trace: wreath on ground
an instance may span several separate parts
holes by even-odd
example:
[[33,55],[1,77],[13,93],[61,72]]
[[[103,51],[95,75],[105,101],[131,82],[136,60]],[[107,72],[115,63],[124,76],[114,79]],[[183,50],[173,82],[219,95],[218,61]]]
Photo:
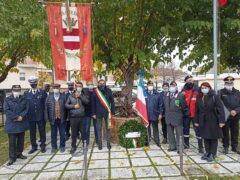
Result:
[[[142,147],[146,144],[147,138],[147,132],[146,127],[142,124],[135,120],[130,120],[121,125],[118,131],[119,143],[121,146],[127,148]],[[135,139],[129,138],[125,138],[126,134],[130,132],[140,132],[141,134],[141,136]]]

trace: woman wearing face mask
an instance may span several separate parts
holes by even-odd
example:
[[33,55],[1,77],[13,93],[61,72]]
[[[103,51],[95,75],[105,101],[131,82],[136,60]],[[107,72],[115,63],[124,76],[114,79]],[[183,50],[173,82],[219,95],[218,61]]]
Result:
[[66,102],[65,107],[69,110],[69,114],[71,129],[72,133],[71,138],[72,136],[72,142],[71,146],[72,146],[70,153],[73,154],[76,150],[76,145],[77,137],[80,130],[81,135],[81,139],[83,144],[83,146],[85,146],[86,134],[86,121],[85,106],[89,103],[89,99],[88,95],[82,92],[83,86],[84,85],[80,82],[76,82],[76,89],[75,93],[69,96]]
[[165,109],[165,118],[167,126],[167,130],[169,147],[168,151],[178,151],[179,154],[180,141],[180,137],[182,137],[182,143],[183,141],[183,117],[189,113],[189,112],[188,108],[186,104],[185,97],[182,93],[178,92],[177,87],[177,83],[173,81],[173,82],[170,83],[170,86],[169,91],[164,99]]
[[5,98],[4,105],[4,111],[6,115],[6,118],[5,131],[8,135],[9,141],[9,162],[6,164],[9,166],[13,164],[16,160],[17,159],[27,159],[27,157],[22,154],[24,147],[24,140],[25,132],[29,127],[29,123],[26,117],[29,107],[28,103],[24,96],[20,95],[21,89],[20,85],[13,85],[12,88],[12,95],[9,96]]
[[223,105],[219,97],[215,93],[212,89],[209,83],[205,82],[201,84],[200,89],[200,93],[197,98],[196,105],[196,116],[194,120],[196,128],[197,127],[199,127],[199,131],[201,136],[204,140],[205,150],[206,152],[202,157],[203,160],[207,160],[209,162],[214,161],[215,158],[217,154],[218,139],[223,137],[222,128],[224,126],[225,120],[224,110]]
[[56,153],[58,148],[57,147],[57,135],[59,130],[60,140],[60,151],[62,154],[65,150],[65,132],[66,120],[65,99],[65,95],[61,93],[60,92],[60,84],[55,84],[51,87],[53,87],[53,93],[48,96],[46,100],[45,107],[45,121],[49,121],[51,126],[51,139],[52,153]]

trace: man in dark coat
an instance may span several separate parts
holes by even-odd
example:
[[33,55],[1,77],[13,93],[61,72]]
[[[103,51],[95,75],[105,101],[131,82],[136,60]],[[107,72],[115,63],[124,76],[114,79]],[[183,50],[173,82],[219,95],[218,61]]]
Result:
[[[164,108],[163,115],[161,121],[162,126],[163,138],[164,138],[162,142],[162,144],[166,144],[167,142],[167,127],[165,119],[165,110]],[[163,98],[163,101],[169,91],[169,83],[165,82],[164,82],[162,86],[162,90],[163,90],[161,93],[161,94]]]
[[[67,120],[66,118],[66,122],[65,137],[66,135],[65,139],[67,141],[70,137],[70,121],[69,114],[69,110],[66,111]],[[74,82],[72,81],[68,81],[67,83],[68,87],[68,91],[66,92],[65,93],[66,97],[66,101],[70,95],[74,94]]]
[[76,150],[76,145],[77,137],[80,130],[81,135],[81,139],[83,144],[83,148],[86,144],[85,145],[86,135],[86,124],[85,107],[89,102],[89,98],[87,94],[83,93],[83,84],[80,82],[76,82],[76,89],[75,93],[69,96],[66,102],[65,107],[69,110],[69,114],[71,129],[72,133],[71,138],[72,136],[72,148],[70,152],[72,155]]
[[65,150],[65,131],[66,121],[65,104],[66,100],[65,95],[66,94],[60,93],[60,84],[53,84],[53,93],[49,95],[47,99],[46,98],[45,109],[45,119],[46,121],[49,120],[51,127],[51,139],[52,153],[56,153],[57,151],[57,136],[59,130],[60,140],[60,151],[62,154]]
[[4,105],[4,111],[6,115],[6,118],[5,131],[8,135],[9,141],[9,162],[6,164],[9,166],[13,164],[16,160],[18,158],[22,159],[26,159],[27,157],[22,154],[24,147],[24,140],[25,132],[29,127],[29,123],[26,117],[29,107],[28,103],[24,96],[20,95],[21,93],[21,89],[20,85],[13,85],[12,88],[12,93],[9,97],[5,98]]
[[27,100],[29,104],[29,110],[27,116],[28,119],[30,124],[30,137],[32,148],[29,152],[30,155],[36,151],[37,151],[38,146],[36,142],[36,127],[38,127],[40,138],[40,142],[41,152],[44,153],[46,152],[46,143],[45,145],[46,140],[45,121],[44,117],[45,101],[45,96],[46,98],[44,91],[37,89],[37,85],[38,79],[34,76],[29,77],[29,81],[31,88],[30,90],[25,92],[24,95]]
[[[177,83],[173,81],[170,84],[169,92],[166,95],[164,99],[165,109],[165,118],[167,126],[169,147],[168,151],[176,151],[176,149],[179,153],[180,143],[180,137],[182,137],[182,143],[183,141],[183,117],[189,114],[188,106],[187,106],[185,98],[183,94],[179,92],[178,91],[177,87]],[[174,131],[176,131],[176,136],[174,132]]]
[[[114,100],[111,89],[107,88],[106,85],[106,81],[104,80],[99,80],[97,89],[95,89],[92,100],[92,110],[93,118],[97,120],[98,132],[98,147],[100,151],[102,148],[102,121],[105,121],[106,132],[107,136],[107,148],[110,149],[111,149],[110,138],[110,130],[108,124],[110,122],[107,122],[108,120],[111,121],[109,116],[114,115],[115,113],[115,107]],[[102,102],[103,98],[106,99],[106,103]],[[106,107],[107,105],[109,108],[108,110]]]
[[85,110],[86,114],[86,141],[87,145],[89,145],[90,139],[90,130],[91,122],[93,122],[95,138],[95,142],[98,143],[98,139],[97,124],[97,120],[92,118],[92,97],[94,92],[94,88],[93,83],[92,81],[88,81],[87,84],[87,88],[85,90],[86,93],[88,94],[90,102],[86,106]]
[[154,140],[155,144],[160,147],[159,131],[158,126],[159,119],[163,118],[162,117],[163,111],[163,99],[162,95],[155,90],[154,91],[154,86],[153,82],[149,80],[147,83],[147,88],[146,92],[147,96],[146,99],[146,103],[147,107],[149,124],[148,129],[149,139],[151,136],[151,125],[152,125]]
[[200,86],[201,92],[197,97],[196,106],[195,126],[199,128],[199,132],[201,136],[204,140],[205,149],[206,153],[202,158],[203,160],[207,160],[208,162],[212,162],[215,158],[217,153],[218,139],[223,137],[222,128],[224,126],[225,120],[224,110],[223,105],[219,97],[215,93],[212,89],[209,83],[205,82]]
[[231,138],[231,142],[232,150],[233,152],[237,152],[238,144],[239,126],[240,110],[240,92],[232,86],[234,86],[234,78],[230,76],[229,76],[224,79],[225,84],[225,88],[221,89],[219,92],[220,97],[225,107],[225,110],[229,112],[229,117],[224,120],[226,120],[226,124],[223,128],[223,141],[224,153],[227,154],[230,143],[229,142],[229,132],[230,130]]

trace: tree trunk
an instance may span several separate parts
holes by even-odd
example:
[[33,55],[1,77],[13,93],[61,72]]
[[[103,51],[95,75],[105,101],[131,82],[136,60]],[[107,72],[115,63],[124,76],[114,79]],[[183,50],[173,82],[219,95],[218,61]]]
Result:
[[17,58],[16,57],[11,59],[9,64],[8,64],[4,70],[2,70],[0,77],[0,83],[4,81],[7,77],[10,70],[17,65]]

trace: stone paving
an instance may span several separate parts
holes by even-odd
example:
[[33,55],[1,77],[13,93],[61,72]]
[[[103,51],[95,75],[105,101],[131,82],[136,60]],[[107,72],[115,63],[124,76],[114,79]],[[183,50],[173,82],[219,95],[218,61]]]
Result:
[[[197,151],[197,144],[194,138],[191,139],[191,149],[185,150],[183,159],[184,167],[183,173],[180,172],[180,160],[179,155],[175,152],[167,152],[168,145],[163,145],[159,148],[151,142],[150,148],[145,148],[127,149],[123,148],[118,145],[112,145],[111,151],[108,151],[104,142],[103,150],[99,151],[93,139],[93,134],[91,134],[91,143],[88,150],[88,180],[103,179],[147,179],[151,180],[160,179],[172,179],[176,180],[189,179],[197,179],[195,177],[216,175],[221,176],[231,176],[235,175],[240,177],[240,155],[230,152],[227,156],[221,153],[222,149],[220,146],[216,162],[211,163],[201,160],[201,156]],[[58,152],[54,154],[51,154],[50,138],[48,133],[47,148],[47,152],[43,154],[39,151],[32,155],[28,155],[27,153],[30,147],[25,149],[24,154],[29,158],[26,160],[19,160],[13,165],[9,167],[5,164],[0,167],[0,180],[7,179],[21,180],[40,179],[81,179],[83,174],[83,156],[81,153],[77,153],[73,157],[69,154],[71,141],[67,141],[66,146],[66,151],[63,153]],[[78,143],[78,152],[81,148],[81,143]]]

